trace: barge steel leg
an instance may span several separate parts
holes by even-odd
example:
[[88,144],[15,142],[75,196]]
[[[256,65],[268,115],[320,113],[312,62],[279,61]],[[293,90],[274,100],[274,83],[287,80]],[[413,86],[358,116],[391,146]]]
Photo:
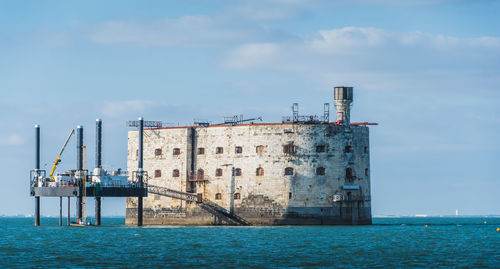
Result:
[[40,226],[40,197],[38,196],[36,197],[35,198],[35,226]]
[[59,210],[60,208],[59,213],[60,213],[59,216],[59,226],[62,226],[62,214],[63,216],[62,209],[62,195],[60,198],[60,204],[59,202],[60,207]]
[[[98,168],[102,168],[102,123],[101,119],[96,119],[96,149],[95,154],[96,152],[95,161],[95,167]],[[95,225],[97,226],[101,225],[101,197],[95,197]]]
[[[36,140],[35,151],[35,169],[37,172],[35,175],[38,176],[38,170],[40,169],[40,127],[39,125],[35,125],[35,136]],[[35,226],[40,226],[40,197],[36,195],[35,200]],[[36,181],[38,181],[38,178],[36,178]]]
[[70,198],[68,195],[67,199],[68,197],[67,202],[67,224],[69,227],[70,223]]
[[101,197],[95,197],[95,224],[96,226],[100,226],[101,224]]
[[77,126],[77,133],[76,131],[77,137],[77,185],[79,188],[79,194],[77,198],[77,205],[76,203],[77,211],[77,223],[78,223],[83,220],[83,214],[82,210],[83,204],[83,186],[86,182],[83,178],[83,127],[81,126]]
[[[139,120],[139,147],[138,152],[139,150],[138,163],[138,178],[139,184],[142,188],[144,186],[143,183],[143,124],[144,122],[142,117],[140,117]],[[137,220],[137,226],[142,226],[143,224],[143,197],[141,196],[142,197],[138,197]]]

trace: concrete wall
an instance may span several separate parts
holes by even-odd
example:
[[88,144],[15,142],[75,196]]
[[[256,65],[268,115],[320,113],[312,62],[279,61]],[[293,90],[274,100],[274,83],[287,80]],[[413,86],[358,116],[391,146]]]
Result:
[[[246,124],[235,126],[219,126],[187,128],[171,128],[146,130],[144,137],[144,168],[149,174],[149,184],[166,187],[175,190],[196,192],[224,207],[250,222],[259,225],[290,224],[371,224],[369,160],[369,133],[367,127],[318,124]],[[194,204],[166,197],[150,194],[144,201],[144,224],[165,224],[200,225],[217,223],[217,219]],[[129,131],[128,146],[128,171],[137,170],[138,131]],[[136,221],[136,198],[127,198],[127,223],[132,224]],[[187,178],[193,167],[195,173],[202,168],[205,180],[196,182],[188,182]],[[284,153],[283,145],[294,144],[296,151],[293,155]],[[349,191],[350,201],[334,201],[334,195],[342,195],[347,199]],[[241,176],[232,176],[232,167],[241,169]],[[346,179],[346,168],[352,168],[353,179]],[[345,186],[359,186],[359,190],[344,190]],[[293,168],[293,175],[284,175],[287,167]],[[325,168],[325,175],[316,175],[319,167]],[[256,169],[261,167],[265,173],[261,176],[257,175]],[[325,146],[325,152],[317,152],[316,146]],[[179,177],[173,177],[173,169],[178,169],[180,173]],[[216,147],[223,147],[223,153],[216,153]],[[222,169],[222,176],[216,176],[216,169]],[[173,154],[175,147],[181,151],[177,156]],[[161,170],[161,176],[155,177],[155,170]],[[236,147],[242,147],[242,153],[236,153]],[[198,148],[204,148],[204,154],[198,154]],[[161,155],[155,156],[156,149],[161,149]],[[263,151],[258,153],[256,148],[262,145]],[[221,199],[217,199],[216,194],[220,194]],[[239,194],[239,199],[235,199],[235,194]]]

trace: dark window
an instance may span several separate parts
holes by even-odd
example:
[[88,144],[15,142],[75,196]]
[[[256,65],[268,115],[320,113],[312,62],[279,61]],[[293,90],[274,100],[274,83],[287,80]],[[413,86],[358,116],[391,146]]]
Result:
[[155,150],[155,156],[161,156],[162,154],[162,149],[160,148],[156,149]]
[[217,200],[221,200],[222,198],[222,194],[220,193],[216,193],[215,198]]
[[323,167],[318,167],[316,170],[316,175],[325,175],[325,168]]
[[161,177],[161,170],[155,170],[154,174],[155,178]]
[[234,172],[235,176],[241,176],[242,174],[241,168],[235,168]]
[[346,168],[345,173],[346,179],[352,179],[353,177],[352,168]]
[[174,148],[173,151],[173,155],[180,155],[180,149],[178,148]]
[[172,173],[172,176],[175,177],[179,177],[180,175],[180,173],[178,169],[174,169]]
[[264,146],[262,145],[260,145],[256,147],[256,153],[263,153],[264,151]]
[[236,148],[235,146],[235,153],[240,154],[238,153],[242,153],[243,150],[241,146],[237,146]]
[[285,175],[293,175],[294,171],[295,170],[291,167],[289,167],[285,168],[285,172],[284,170]]
[[234,196],[235,201],[236,200],[241,198],[241,197],[240,193],[235,193]]
[[223,147],[216,147],[216,154],[222,154],[223,152]]
[[260,167],[256,169],[256,176],[263,176],[264,174],[264,169],[261,167]]
[[290,144],[283,145],[283,152],[286,154],[294,154],[296,153],[296,149],[295,145],[290,143]]
[[200,155],[206,154],[205,153],[205,149],[203,148],[198,148],[197,154]]
[[367,168],[365,168],[365,176],[368,176],[369,174],[369,169]]
[[316,152],[320,153],[321,152],[325,152],[326,150],[326,146],[324,145],[319,145],[317,146],[316,147]]
[[217,168],[216,171],[216,176],[219,177],[223,175],[223,172],[221,168]]
[[289,192],[289,199],[293,198],[292,197],[292,192]]
[[195,177],[199,180],[203,180],[204,178],[204,170],[202,169],[198,169],[197,172],[197,177]]
[[348,145],[346,145],[344,151],[345,153],[349,153],[352,152],[352,146]]
[[364,153],[367,154],[368,152],[368,147],[364,147]]

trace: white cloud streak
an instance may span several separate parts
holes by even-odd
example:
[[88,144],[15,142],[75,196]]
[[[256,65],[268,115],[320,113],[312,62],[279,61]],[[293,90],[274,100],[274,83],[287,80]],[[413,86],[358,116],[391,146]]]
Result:
[[0,138],[0,145],[7,146],[14,146],[23,145],[25,141],[24,140],[22,136],[18,134],[10,134],[10,135],[3,137]]

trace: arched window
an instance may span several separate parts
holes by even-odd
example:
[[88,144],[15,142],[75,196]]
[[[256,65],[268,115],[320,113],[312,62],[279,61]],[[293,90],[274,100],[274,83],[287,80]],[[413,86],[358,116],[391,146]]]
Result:
[[316,170],[316,175],[325,175],[325,168],[323,167],[318,167]]
[[316,152],[320,153],[322,152],[326,152],[326,146],[324,145],[320,145],[316,146]]
[[223,147],[216,147],[216,154],[222,154],[223,152]]
[[222,194],[220,193],[216,193],[215,198],[215,200],[221,200],[222,198]]
[[293,175],[294,173],[294,169],[291,167],[286,167],[284,172],[286,176],[287,175]]
[[235,174],[235,176],[241,176],[242,175],[242,171],[241,168],[235,168],[234,172]]
[[155,178],[161,177],[161,170],[155,170],[154,174]]
[[155,157],[158,157],[162,155],[162,149],[161,148],[157,148],[156,150],[155,148]]
[[199,180],[203,180],[204,178],[204,170],[202,169],[198,169],[197,172],[197,179]]
[[256,147],[256,153],[263,153],[264,151],[264,146],[262,145],[260,145]]
[[174,169],[172,173],[172,177],[179,177],[180,175],[180,173],[178,169]]
[[346,168],[345,173],[345,175],[346,179],[352,179],[353,177],[352,168]]
[[263,176],[264,174],[264,169],[262,167],[258,167],[256,170],[256,176]]
[[223,172],[221,168],[217,168],[216,171],[216,177],[221,177],[223,174]]
[[296,152],[296,147],[293,143],[289,143],[285,145],[283,145],[283,152],[286,154],[295,154]]
[[234,199],[237,200],[241,198],[241,197],[240,193],[235,193],[234,195]]
[[236,146],[235,149],[235,153],[239,154],[242,153],[243,150],[241,146]]
[[352,152],[352,146],[348,145],[346,145],[344,151],[345,153],[349,153]]

